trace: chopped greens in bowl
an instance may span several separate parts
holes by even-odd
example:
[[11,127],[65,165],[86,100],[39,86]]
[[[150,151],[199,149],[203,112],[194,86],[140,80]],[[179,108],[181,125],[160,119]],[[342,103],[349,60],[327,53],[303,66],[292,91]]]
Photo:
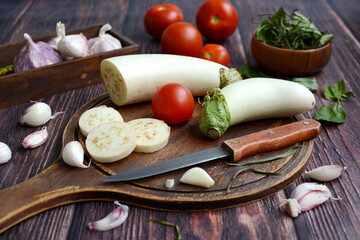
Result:
[[310,19],[301,14],[298,10],[294,10],[290,16],[284,10],[282,6],[275,14],[263,14],[259,16],[267,16],[267,18],[261,22],[256,34],[256,39],[270,45],[281,48],[296,50],[303,50],[319,48],[325,45],[333,39],[333,35],[319,30]]

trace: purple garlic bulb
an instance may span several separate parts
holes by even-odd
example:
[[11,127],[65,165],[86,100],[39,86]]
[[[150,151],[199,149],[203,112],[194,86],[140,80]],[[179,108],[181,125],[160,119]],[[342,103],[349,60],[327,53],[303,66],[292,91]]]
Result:
[[16,56],[14,60],[14,72],[21,72],[26,71],[30,69],[37,68],[57,63],[62,61],[60,54],[49,45],[46,43],[41,41],[34,43],[29,34],[25,33],[24,35],[25,41],[25,46]]

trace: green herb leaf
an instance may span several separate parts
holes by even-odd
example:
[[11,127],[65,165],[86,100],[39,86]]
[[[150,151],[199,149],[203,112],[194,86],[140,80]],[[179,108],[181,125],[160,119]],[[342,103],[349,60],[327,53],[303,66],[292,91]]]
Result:
[[244,166],[254,164],[258,164],[267,162],[283,158],[287,157],[294,153],[295,151],[299,146],[295,147],[293,147],[286,152],[285,153],[270,157],[262,159],[254,160],[242,163],[231,163],[225,162],[229,165],[236,166]]
[[332,87],[331,87],[327,84],[324,85],[324,94],[326,99],[329,100],[335,100],[346,101],[351,97],[355,97],[355,96],[353,92],[346,92],[344,80],[341,80]]
[[330,122],[339,123],[341,123],[345,122],[346,118],[346,114],[345,112],[342,108],[340,104],[336,103],[331,103],[333,104],[324,105],[319,108],[315,115],[315,119],[318,120],[322,120]]
[[177,225],[173,223],[168,222],[155,219],[150,219],[148,220],[154,222],[167,226],[174,227],[177,233],[177,238],[175,239],[181,240],[181,235],[180,230],[178,226],[179,225]]
[[270,77],[256,70],[251,64],[247,63],[241,66],[239,70],[240,74],[245,78],[263,77]]
[[270,172],[262,171],[257,169],[251,168],[241,168],[243,169],[239,169],[233,176],[229,184],[228,183],[227,192],[229,192],[231,188],[231,186],[236,177],[240,174],[246,172],[253,172],[262,174],[267,175],[274,176],[281,175],[281,174],[274,172]]
[[14,65],[10,65],[8,66],[7,66],[0,68],[0,76],[7,75],[5,74],[13,73],[14,71]]
[[318,88],[318,83],[315,77],[303,77],[299,78],[293,78],[292,81],[299,83],[305,86],[306,87],[311,90],[315,90],[315,92]]

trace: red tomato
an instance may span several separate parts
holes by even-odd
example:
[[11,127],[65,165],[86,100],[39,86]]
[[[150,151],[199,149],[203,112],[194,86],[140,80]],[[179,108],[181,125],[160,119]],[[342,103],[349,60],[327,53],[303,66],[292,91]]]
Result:
[[194,111],[195,105],[194,99],[192,94],[188,88],[180,84],[176,83],[169,83],[159,88],[154,95],[152,101],[152,109],[156,117],[157,118],[171,124],[175,124],[186,121],[190,119]]
[[229,1],[223,0],[208,0],[202,4],[198,10],[196,17],[196,23],[199,30],[204,37],[211,41],[222,41],[229,37],[236,29],[238,24],[238,16],[237,12],[235,8]]
[[144,18],[144,22],[145,28],[149,34],[155,38],[160,39],[163,32],[167,27],[176,22],[182,22],[184,18],[181,9],[176,6],[177,5],[169,4],[159,4],[161,5],[156,5],[149,8],[145,14]]
[[196,27],[189,23],[183,22],[179,22],[171,25],[165,29],[161,38],[161,45],[163,53],[189,56],[198,57],[199,52],[203,45],[203,41],[202,37],[200,33]]
[[230,57],[228,52],[224,46],[217,44],[207,44],[205,45],[204,45],[199,54],[199,57],[204,59],[219,63],[225,66],[227,66],[229,63]]

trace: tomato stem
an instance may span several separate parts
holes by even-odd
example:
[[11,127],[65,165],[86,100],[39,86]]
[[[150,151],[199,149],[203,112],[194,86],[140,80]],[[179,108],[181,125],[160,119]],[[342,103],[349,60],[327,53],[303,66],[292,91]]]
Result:
[[220,21],[220,17],[216,15],[214,15],[213,17],[212,15],[211,22],[214,23],[218,23]]
[[207,59],[211,59],[213,55],[212,53],[206,53],[206,57]]

